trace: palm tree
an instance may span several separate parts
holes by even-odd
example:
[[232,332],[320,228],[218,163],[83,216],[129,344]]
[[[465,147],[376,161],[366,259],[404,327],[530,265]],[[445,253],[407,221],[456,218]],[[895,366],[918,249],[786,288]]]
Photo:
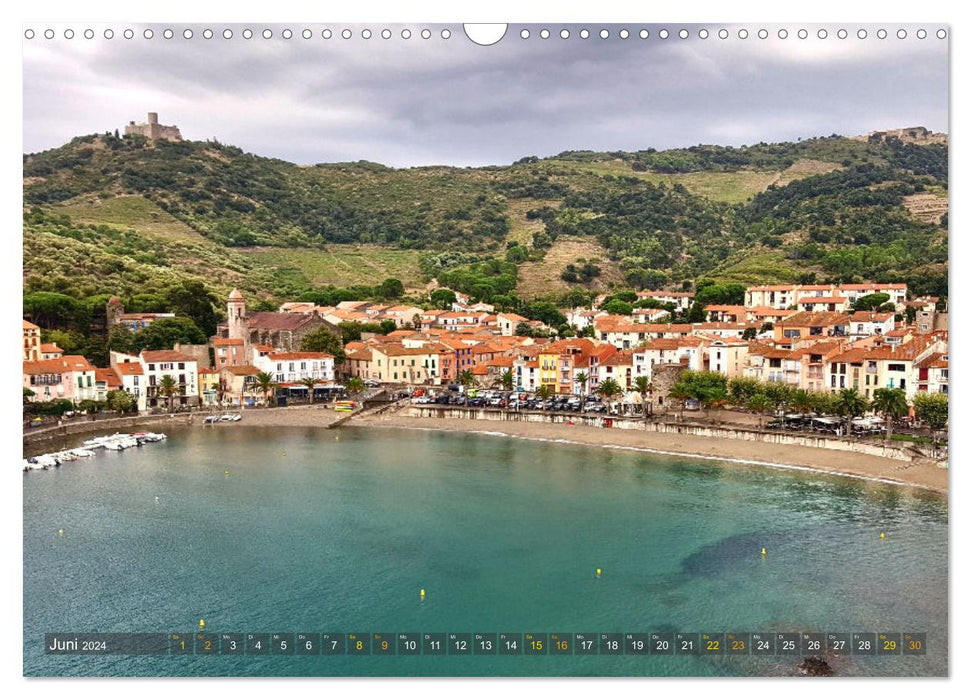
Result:
[[749,398],[747,402],[747,408],[757,414],[759,419],[759,429],[762,430],[764,426],[764,416],[766,411],[773,407],[774,402],[762,393],[757,393]]
[[358,377],[352,377],[345,382],[346,389],[353,394],[357,394],[362,392],[366,389],[366,385],[363,380]]
[[300,380],[299,383],[307,387],[308,389],[309,401],[312,405],[314,401],[314,388],[316,384],[320,382],[320,380],[316,378],[312,377],[308,377]]
[[652,404],[647,398],[649,394],[653,394],[654,387],[651,381],[645,376],[637,376],[634,383],[636,391],[640,394],[642,403],[642,408],[645,425],[647,424],[648,412],[649,407],[652,408]]
[[472,371],[467,369],[460,373],[458,378],[459,382],[465,389],[465,406],[468,407],[469,394],[468,390],[476,385],[477,381]]
[[580,412],[583,412],[585,404],[585,399],[587,388],[587,383],[589,379],[589,375],[585,372],[581,371],[575,375],[575,381],[580,387],[581,402],[580,405]]
[[800,413],[807,413],[811,411],[813,407],[813,397],[809,392],[803,389],[797,389],[793,395],[791,403],[794,410]]
[[699,399],[701,404],[704,409],[706,419],[710,419],[710,409],[723,407],[728,401],[728,394],[722,389],[716,388],[705,392]]
[[846,428],[845,433],[848,437],[851,433],[852,419],[863,415],[867,410],[869,406],[867,399],[860,395],[857,389],[854,388],[850,389],[843,389],[838,393],[835,405],[835,409],[837,414],[844,417],[846,421]]
[[609,378],[601,382],[596,391],[602,397],[608,401],[608,407],[613,398],[623,393],[623,390],[617,381],[611,378]]
[[268,404],[270,402],[271,394],[276,387],[276,384],[273,379],[272,375],[266,372],[259,372],[253,377],[258,388],[263,392]]
[[688,389],[680,383],[678,383],[672,387],[672,388],[668,393],[669,398],[673,398],[680,403],[680,410],[679,421],[683,423],[686,404],[688,399],[692,398],[692,395]]
[[894,418],[899,418],[908,412],[908,406],[905,392],[899,388],[879,388],[874,391],[872,405],[873,409],[883,414],[886,425],[886,439],[888,443],[891,439],[892,429],[892,422]]
[[513,373],[509,368],[499,377],[499,382],[505,393],[505,402],[506,410],[508,411],[510,401],[510,397],[515,381]]
[[555,393],[552,387],[547,384],[543,384],[536,390],[536,396],[542,400],[542,408],[545,412],[547,402]]
[[157,386],[157,390],[159,394],[167,397],[168,408],[170,413],[173,411],[173,396],[179,392],[179,388],[178,383],[175,378],[170,375],[165,375],[161,377]]

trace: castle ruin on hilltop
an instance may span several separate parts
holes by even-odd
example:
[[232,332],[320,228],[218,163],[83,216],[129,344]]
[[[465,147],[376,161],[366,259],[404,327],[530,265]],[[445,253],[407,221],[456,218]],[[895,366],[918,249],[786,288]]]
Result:
[[125,135],[138,135],[143,136],[151,140],[182,141],[181,133],[176,125],[163,125],[158,123],[158,114],[150,111],[147,115],[147,123],[136,124],[133,120],[125,127]]

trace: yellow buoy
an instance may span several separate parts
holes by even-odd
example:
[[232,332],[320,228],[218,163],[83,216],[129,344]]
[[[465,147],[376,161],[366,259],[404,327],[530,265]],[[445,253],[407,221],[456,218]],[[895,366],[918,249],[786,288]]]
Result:
[[339,435],[335,435],[335,441],[339,441]]
[[229,476],[230,473],[229,470],[225,470],[224,472],[224,476]]
[[205,628],[205,621],[204,619],[200,619],[199,624],[199,629],[201,630]]
[[601,577],[602,572],[601,568],[598,567],[596,570],[596,575],[598,578]]
[[424,600],[426,593],[424,588],[423,588],[421,589],[420,590],[420,599],[423,600]]
[[282,454],[283,456],[287,456],[285,455],[288,453],[284,452]]
[[766,557],[767,553],[765,548],[763,547],[761,550],[761,555],[762,557]]
[[880,534],[880,538],[881,540],[885,539],[885,533],[881,532]]
[[63,528],[58,530],[58,535],[61,536],[63,536],[64,532]]

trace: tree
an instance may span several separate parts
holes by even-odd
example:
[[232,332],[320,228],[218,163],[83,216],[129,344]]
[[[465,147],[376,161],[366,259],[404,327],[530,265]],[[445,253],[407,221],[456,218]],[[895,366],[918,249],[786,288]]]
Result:
[[768,381],[763,388],[763,392],[772,403],[775,410],[779,410],[784,408],[790,404],[794,391],[794,387],[781,381]]
[[885,421],[887,442],[891,441],[892,431],[892,421],[906,414],[908,410],[908,405],[905,392],[899,388],[879,388],[874,391],[871,406],[874,410],[883,414]]
[[137,354],[137,350],[135,340],[135,335],[125,324],[116,324],[111,327],[108,333],[107,344],[107,350],[131,354]]
[[684,418],[684,412],[687,400],[693,397],[687,386],[681,382],[676,383],[668,393],[669,398],[673,398],[680,403],[680,410],[679,421],[683,422]]
[[615,298],[605,303],[601,308],[603,310],[610,314],[627,316],[633,312],[633,307],[631,303]]
[[538,320],[547,325],[547,326],[556,327],[566,323],[566,318],[559,310],[556,305],[548,301],[534,301],[521,307],[521,314],[531,320]]
[[507,411],[510,401],[510,395],[515,383],[514,375],[511,369],[508,369],[500,376],[499,381],[505,393],[505,404]]
[[608,378],[601,382],[597,388],[596,391],[602,398],[606,400],[609,406],[614,398],[622,394],[623,390],[618,382],[612,378]]
[[459,382],[465,389],[465,406],[468,407],[469,393],[469,389],[477,385],[477,380],[471,370],[467,369],[459,374],[458,378]]
[[159,381],[157,388],[158,393],[167,398],[169,412],[171,413],[173,409],[173,398],[179,391],[178,383],[175,378],[170,375],[163,375]]
[[308,377],[300,380],[299,383],[308,388],[308,393],[310,405],[314,403],[314,390],[317,383],[321,383],[319,379],[314,377]]
[[203,344],[207,342],[207,338],[192,319],[183,317],[158,319],[134,334],[132,341],[136,351],[172,349],[177,343],[190,344]]
[[30,403],[30,399],[35,396],[35,392],[30,389],[26,387],[23,387],[23,405]]
[[647,397],[653,394],[654,387],[648,377],[642,375],[635,378],[634,386],[641,398],[643,417],[646,426],[649,410],[652,409],[652,401]]
[[36,324],[43,327],[64,327],[72,322],[78,303],[73,297],[63,294],[52,292],[39,291],[23,295],[23,312]]
[[891,295],[884,293],[874,293],[860,297],[852,304],[852,308],[856,311],[876,310],[889,301]]
[[836,405],[838,398],[836,394],[824,391],[810,393],[811,403],[811,407],[814,412],[821,414],[836,414]]
[[793,394],[791,401],[791,405],[794,410],[800,413],[809,413],[814,407],[812,397],[810,393],[803,389],[797,389]]
[[701,404],[706,413],[706,418],[710,418],[710,410],[714,408],[719,408],[725,405],[728,401],[728,396],[723,386],[719,388],[714,388],[703,395],[700,399]]
[[759,429],[762,430],[764,426],[764,418],[765,412],[773,407],[773,403],[765,394],[759,393],[748,398],[747,404],[747,408],[757,414],[759,419]]
[[165,296],[171,310],[186,317],[191,318],[206,339],[214,334],[219,317],[216,311],[221,301],[214,293],[210,292],[203,282],[195,280],[189,280],[170,288],[165,292]]
[[358,394],[366,390],[366,385],[364,381],[358,377],[352,377],[346,381],[345,386],[348,391],[353,394]]
[[515,331],[515,336],[527,337],[531,337],[533,333],[531,326],[525,321],[522,321],[517,324]]
[[686,318],[686,323],[703,323],[706,319],[706,314],[704,305],[696,301],[691,307],[688,312]]
[[762,386],[760,382],[754,378],[742,377],[737,377],[729,380],[728,385],[728,393],[731,401],[735,406],[745,407],[750,399],[757,394],[762,393]]
[[856,416],[861,416],[867,411],[869,404],[866,398],[859,394],[858,390],[854,388],[844,389],[838,392],[834,408],[837,414],[845,418],[845,434],[850,435],[851,431],[852,421]]
[[579,385],[580,389],[581,402],[580,405],[580,412],[583,412],[585,404],[585,398],[587,390],[587,384],[589,380],[589,376],[585,371],[580,371],[575,376],[575,382]]
[[914,404],[915,416],[930,427],[935,432],[946,429],[948,422],[948,394],[938,393],[930,394],[925,392],[921,392],[915,395]]
[[266,372],[259,372],[253,377],[257,386],[263,393],[268,405],[271,401],[275,403],[274,391],[277,386],[273,379],[272,375]]
[[306,352],[324,352],[333,356],[335,365],[339,366],[343,363],[346,357],[340,338],[325,327],[320,327],[304,336],[301,342],[301,351]]
[[404,295],[404,287],[402,282],[395,278],[387,278],[378,286],[377,291],[378,295],[386,299],[397,299]]
[[745,340],[754,340],[756,337],[758,332],[755,327],[748,327],[743,330],[742,339]]
[[541,399],[542,405],[542,409],[546,410],[547,401],[554,396],[555,393],[553,388],[547,384],[543,384],[536,390],[536,396]]
[[719,304],[724,305],[743,305],[746,287],[740,284],[705,284],[703,287],[700,279],[694,301],[703,305]]
[[107,392],[105,397],[107,406],[112,410],[120,412],[126,412],[132,409],[136,404],[134,397],[125,390],[115,390]]
[[668,280],[668,275],[663,271],[654,269],[636,268],[628,271],[625,276],[625,282],[630,285],[638,289],[657,289],[663,286]]

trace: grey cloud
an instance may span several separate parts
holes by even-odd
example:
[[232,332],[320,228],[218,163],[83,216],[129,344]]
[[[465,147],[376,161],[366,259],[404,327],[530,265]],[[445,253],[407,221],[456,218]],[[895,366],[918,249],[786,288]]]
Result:
[[[797,40],[724,39],[688,39],[657,39],[657,27],[649,27],[650,39],[577,39],[578,26],[569,26],[573,39],[521,40],[516,25],[496,47],[475,47],[455,28],[451,40],[413,38],[384,40],[376,35],[369,40],[321,39],[318,26],[313,39],[200,39],[202,26],[192,26],[197,38],[166,40],[121,39],[118,27],[115,40],[27,40],[24,52],[24,139],[27,152],[58,146],[75,135],[114,128],[156,110],[164,123],[177,123],[187,139],[217,138],[257,153],[302,163],[367,159],[398,166],[437,164],[471,165],[506,163],[527,154],[546,155],[572,149],[628,150],[682,146],[703,142],[729,145],[840,133],[849,134],[919,123],[938,131],[948,130],[947,42],[936,39]],[[779,28],[767,26],[772,38]]]

